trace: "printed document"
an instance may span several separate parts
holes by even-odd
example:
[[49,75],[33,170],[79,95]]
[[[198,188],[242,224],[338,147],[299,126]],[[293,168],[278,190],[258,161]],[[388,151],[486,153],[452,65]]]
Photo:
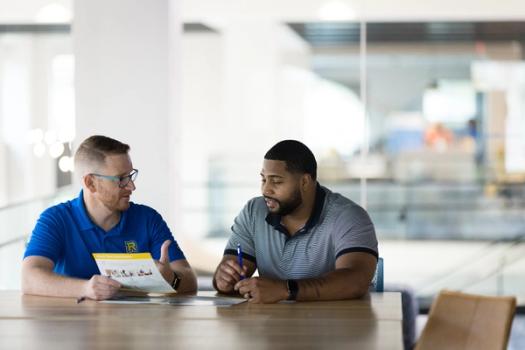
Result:
[[95,259],[101,274],[111,278],[122,284],[123,288],[129,291],[133,291],[149,293],[177,293],[168,282],[162,277],[150,253],[92,253]]

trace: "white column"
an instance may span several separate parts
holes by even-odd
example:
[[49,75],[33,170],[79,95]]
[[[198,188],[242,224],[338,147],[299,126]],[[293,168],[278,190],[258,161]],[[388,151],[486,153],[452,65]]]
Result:
[[178,111],[179,61],[179,49],[182,24],[179,19],[178,0],[76,0],[74,7],[73,31],[76,77],[76,146],[89,135],[102,134],[130,144],[133,165],[140,170],[133,201],[155,207],[169,223],[176,209],[176,175],[174,167],[177,159],[178,128],[176,124]]

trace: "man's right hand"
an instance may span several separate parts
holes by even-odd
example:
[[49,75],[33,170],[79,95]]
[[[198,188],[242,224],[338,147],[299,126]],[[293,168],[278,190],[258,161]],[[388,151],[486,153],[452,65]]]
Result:
[[95,300],[102,300],[109,299],[117,293],[121,286],[118,282],[112,279],[105,276],[99,275],[93,275],[90,280],[86,281],[82,297],[83,297]]
[[246,265],[244,265],[242,270],[235,258],[222,261],[218,267],[215,274],[215,281],[216,287],[219,292],[226,293],[230,293],[234,292],[234,287],[237,282],[241,280],[241,276],[246,277],[248,269]]

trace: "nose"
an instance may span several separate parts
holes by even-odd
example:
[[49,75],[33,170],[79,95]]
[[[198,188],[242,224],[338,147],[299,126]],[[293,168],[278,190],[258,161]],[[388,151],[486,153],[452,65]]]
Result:
[[133,180],[130,179],[130,180],[126,186],[124,187],[130,189],[132,191],[133,191],[137,188],[136,187]]
[[264,196],[268,196],[272,194],[273,192],[273,191],[269,183],[267,182],[263,182],[261,185],[261,191],[263,195]]

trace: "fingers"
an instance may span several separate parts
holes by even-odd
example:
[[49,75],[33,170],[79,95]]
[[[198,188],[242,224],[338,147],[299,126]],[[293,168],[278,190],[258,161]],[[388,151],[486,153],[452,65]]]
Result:
[[165,240],[162,245],[161,248],[160,257],[159,262],[166,265],[169,264],[169,251],[168,249],[171,243],[171,241],[169,240]]
[[246,277],[247,271],[247,267],[244,265],[242,270],[235,259],[230,259],[222,262],[217,271],[215,278],[216,283],[219,290],[223,292],[232,292],[234,286],[237,282],[241,280],[241,274]]
[[239,282],[235,285],[234,289],[238,291],[240,295],[241,295],[251,303],[256,303],[260,302],[259,298],[260,292],[259,290],[253,282],[252,280],[256,280],[254,279],[251,279],[247,280],[243,280]]
[[286,298],[282,290],[286,283],[284,281],[267,279],[259,277],[252,277],[254,278],[245,279],[240,281],[235,284],[234,289],[251,303],[272,303],[277,302]]
[[246,265],[243,265],[241,272],[241,274],[242,278],[246,278],[247,277],[247,273],[248,269]]
[[99,283],[103,285],[108,285],[114,287],[112,288],[117,288],[117,289],[121,287],[121,284],[115,280],[105,276],[98,275],[94,275],[93,278],[95,278],[97,283]]
[[217,281],[226,284],[230,285],[231,287],[241,279],[240,268],[236,262],[231,261],[227,261],[221,265],[218,272],[216,277]]
[[242,270],[241,268],[237,262],[238,261],[232,260],[228,260],[223,263],[221,267],[222,271],[230,276],[234,277],[236,283],[240,279],[241,275],[246,275],[246,271],[247,271],[246,267],[244,267],[244,265]]
[[252,290],[250,280],[246,279],[237,282],[234,286],[234,290],[235,290],[246,299],[251,299],[252,297],[252,293],[251,295]]
[[247,293],[253,293],[257,288],[257,278],[255,277],[256,278],[245,279],[238,281],[234,286],[234,290],[238,291],[239,293],[240,294],[244,296]]
[[171,241],[169,240],[165,240],[161,246],[160,257],[158,261],[155,261],[156,265],[164,279],[169,282],[171,281],[173,277],[173,273],[170,266],[169,255],[169,251],[168,249],[171,243]]
[[111,297],[117,293],[121,286],[118,282],[111,279],[107,277],[99,275],[95,275],[88,281],[86,281],[85,291],[83,296],[96,300],[100,300],[107,299]]

